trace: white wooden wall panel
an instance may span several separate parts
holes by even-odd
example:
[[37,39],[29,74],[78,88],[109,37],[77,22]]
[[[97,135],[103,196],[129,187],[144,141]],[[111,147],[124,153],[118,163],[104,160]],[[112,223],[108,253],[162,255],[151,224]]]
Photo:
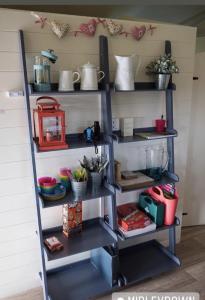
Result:
[[[59,59],[52,69],[52,79],[57,82],[59,70],[67,68],[77,69],[81,65],[89,61],[98,65],[98,38],[89,39],[83,36],[76,37],[66,37],[59,41],[46,26],[42,31],[39,26],[34,24],[35,19],[31,17],[29,12],[0,9],[0,52],[1,56],[0,65],[0,204],[0,233],[2,243],[0,249],[0,298],[8,296],[35,287],[40,284],[37,274],[40,268],[39,263],[39,250],[37,238],[35,234],[36,224],[35,202],[31,172],[28,134],[24,100],[23,97],[8,98],[6,91],[16,89],[22,89],[22,81],[19,57],[18,29],[24,29],[26,38],[27,62],[29,71],[28,76],[32,81],[32,57],[38,54],[43,49],[51,48],[57,52]],[[153,78],[146,76],[144,68],[150,60],[164,52],[164,41],[168,38],[172,43],[172,52],[180,68],[180,74],[174,76],[174,81],[177,85],[177,90],[174,94],[175,123],[179,130],[179,139],[176,144],[176,153],[177,171],[182,177],[179,187],[182,197],[184,188],[183,179],[185,174],[186,160],[186,149],[188,138],[193,69],[193,59],[195,48],[196,28],[164,24],[156,24],[157,28],[153,35],[146,34],[140,42],[120,37],[108,37],[110,49],[110,74],[113,81],[115,68],[114,53],[123,55],[135,53],[141,57],[142,62],[139,73],[136,78],[137,81],[151,81]],[[148,93],[143,93],[114,94],[112,103],[113,115],[117,117],[133,116],[135,120],[135,127],[152,126],[154,120],[164,112],[164,93]],[[80,96],[60,97],[60,103],[68,115],[67,128],[68,133],[80,132],[84,128],[92,124],[94,120],[99,119],[100,97],[89,94],[85,97]],[[64,166],[73,167],[77,165],[79,160],[85,154],[89,156],[94,154],[93,148],[74,150],[67,150],[60,152],[37,154],[38,176],[50,175],[57,176],[59,168]],[[137,150],[135,144],[123,145],[115,145],[115,154],[117,159],[122,159],[123,168],[143,167],[146,161],[141,159],[145,154],[145,143],[139,143]],[[62,207],[42,210],[43,227],[45,228],[61,224],[62,214],[61,216]],[[99,199],[83,202],[83,219],[97,217],[100,213],[100,203]],[[49,18],[70,23],[73,29],[81,22],[86,22],[89,18],[72,16],[49,14],[43,14]],[[124,194],[118,194],[117,203],[122,203],[136,199],[138,192]],[[60,260],[59,264],[90,256],[88,252]],[[136,24],[144,24],[141,22],[118,21],[127,29]],[[97,34],[107,34],[102,27],[98,27]],[[35,106],[36,97],[31,98],[31,108]],[[54,267],[56,262],[48,263],[49,268]],[[183,210],[180,201],[179,216]],[[132,162],[128,157],[133,157]]]
[[1,198],[0,199],[1,203],[4,203],[4,205],[1,205],[0,208],[0,213],[6,212],[7,211],[11,211],[29,207],[33,207],[34,209],[34,200],[33,192],[28,193],[24,192],[22,193],[24,194],[16,194],[15,192],[15,197],[12,195],[5,195]]

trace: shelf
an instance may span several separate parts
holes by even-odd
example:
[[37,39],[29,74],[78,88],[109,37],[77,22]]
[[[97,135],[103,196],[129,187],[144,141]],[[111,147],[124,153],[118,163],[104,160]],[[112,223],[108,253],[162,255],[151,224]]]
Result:
[[65,266],[61,268],[52,270],[47,272],[48,289],[48,293],[51,300],[86,300],[95,298],[100,295],[107,293],[111,293],[112,289],[106,280],[103,275],[96,267],[90,259],[82,261],[69,265]]
[[131,247],[122,249],[119,254],[120,268],[124,278],[127,284],[136,283],[159,275],[166,272],[171,271],[175,269],[180,266],[180,262],[178,258],[172,254],[163,246],[155,240],[153,240]]
[[[115,83],[111,83],[110,85],[111,89],[115,90],[114,91],[114,92],[119,93],[135,92],[146,91],[154,91],[158,92],[163,91],[167,91],[165,90],[157,90],[155,86],[155,82],[135,82],[135,90],[131,91],[123,91],[119,90],[121,91],[115,89],[114,84]],[[167,90],[176,90],[176,85],[172,83],[172,84],[168,86]]]
[[77,196],[71,191],[69,191],[65,197],[63,199],[59,200],[54,200],[50,201],[46,200],[43,199],[39,193],[39,195],[42,205],[43,208],[47,208],[60,205],[67,204],[68,202],[81,201],[85,201],[93,199],[97,199],[97,198],[109,196],[113,195],[113,192],[111,191],[107,188],[102,185],[99,189],[95,189],[89,186],[88,187],[86,192],[87,193],[79,197],[75,197]]
[[[35,147],[37,153],[41,153],[57,151],[62,151],[83,148],[94,147],[94,144],[92,143],[88,143],[86,142],[84,137],[83,134],[67,134],[66,137],[66,143],[68,144],[68,148],[66,149],[48,150],[39,150],[39,148],[38,139],[34,139]],[[103,134],[101,134],[101,137],[99,141],[97,141],[97,146],[103,146],[107,144],[107,142],[106,142]]]
[[119,231],[118,235],[120,240],[124,241],[133,239],[137,237],[146,236],[144,235],[154,234],[161,231],[167,230],[176,226],[179,226],[180,225],[180,221],[176,216],[175,219],[174,224],[170,225],[165,225],[157,227],[155,230],[140,234],[132,236],[133,237],[126,237]]
[[126,143],[137,142],[154,140],[159,139],[165,139],[171,137],[175,137],[177,136],[177,132],[178,131],[174,130],[167,132],[170,135],[168,136],[160,136],[147,139],[137,135],[137,133],[149,132],[150,133],[155,132],[155,128],[154,127],[150,127],[148,128],[135,128],[134,131],[134,135],[132,136],[127,136],[125,137],[121,136],[121,132],[119,131],[117,131],[113,132],[112,136],[113,140],[117,142],[118,143]]
[[51,86],[51,91],[43,92],[35,91],[34,86],[34,84],[29,84],[28,87],[30,96],[41,96],[45,95],[50,96],[54,95],[61,96],[71,95],[78,94],[91,94],[89,93],[96,94],[101,93],[103,90],[101,85],[99,83],[99,89],[97,90],[80,90],[80,85],[79,83],[75,83],[74,86],[75,90],[73,91],[68,91],[64,92],[58,91],[58,83],[52,83]]
[[[115,183],[115,185],[116,189],[122,193],[134,191],[151,187],[152,186],[164,185],[166,184],[175,183],[179,181],[179,179],[177,175],[173,173],[167,172],[166,171],[160,180],[154,180],[154,181],[143,184],[139,184],[138,187],[132,188],[123,188],[117,183]],[[147,174],[146,170],[139,170],[139,172],[141,172],[147,175],[146,172]]]
[[106,226],[104,222],[99,218],[83,221],[83,228],[81,233],[79,233],[72,237],[68,238],[62,233],[62,227],[57,227],[45,230],[43,230],[43,239],[45,239],[54,236],[58,238],[60,242],[64,245],[64,249],[53,253],[50,252],[46,246],[44,246],[45,251],[47,255],[48,260],[53,260],[83,252],[113,244],[117,241],[110,235],[106,229],[105,230]]

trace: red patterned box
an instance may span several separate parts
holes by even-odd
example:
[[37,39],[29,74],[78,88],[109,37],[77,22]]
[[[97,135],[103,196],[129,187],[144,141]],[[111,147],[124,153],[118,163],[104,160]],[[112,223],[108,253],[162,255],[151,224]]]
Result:
[[63,232],[66,237],[70,237],[82,231],[82,202],[78,202],[74,203],[71,203],[63,205]]

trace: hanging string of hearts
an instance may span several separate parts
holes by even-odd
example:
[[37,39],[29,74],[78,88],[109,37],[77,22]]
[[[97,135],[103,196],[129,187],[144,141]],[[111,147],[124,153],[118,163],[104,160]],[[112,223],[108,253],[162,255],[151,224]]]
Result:
[[146,25],[148,26],[143,25],[139,27],[138,26],[134,26],[128,30],[124,30],[123,25],[117,23],[110,19],[92,18],[86,23],[81,23],[77,30],[71,30],[70,24],[57,22],[56,20],[49,21],[48,19],[33,12],[30,13],[36,19],[34,24],[39,24],[42,30],[46,24],[48,25],[53,33],[60,39],[64,37],[69,34],[72,35],[77,36],[80,34],[90,37],[94,37],[96,33],[97,27],[98,25],[102,25],[107,31],[110,36],[122,36],[126,37],[126,38],[130,36],[137,41],[140,41],[146,33],[150,33],[152,36],[156,27],[151,25],[152,24]]

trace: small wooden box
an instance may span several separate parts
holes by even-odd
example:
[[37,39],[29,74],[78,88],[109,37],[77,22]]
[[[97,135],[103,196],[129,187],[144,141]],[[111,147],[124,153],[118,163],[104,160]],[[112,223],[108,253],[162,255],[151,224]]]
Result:
[[124,136],[133,136],[134,123],[134,119],[132,118],[123,118],[121,119],[120,120],[120,125],[121,135]]
[[70,237],[82,231],[82,200],[81,202],[71,203],[63,205],[63,232],[66,237]]

